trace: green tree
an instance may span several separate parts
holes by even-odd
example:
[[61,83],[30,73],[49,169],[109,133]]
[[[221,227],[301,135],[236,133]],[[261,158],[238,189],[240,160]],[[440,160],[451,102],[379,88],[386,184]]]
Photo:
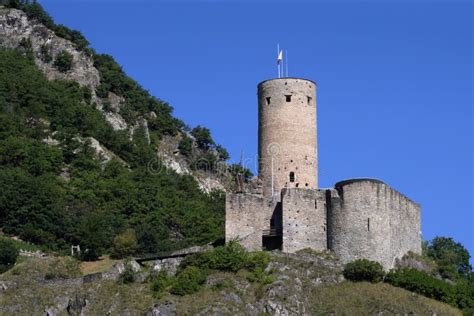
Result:
[[72,69],[73,61],[73,56],[68,52],[64,50],[60,52],[59,52],[55,60],[54,65],[58,70],[62,72],[66,72]]
[[15,245],[12,241],[5,239],[0,239],[0,273],[2,273],[11,268],[15,263],[17,259],[18,255],[18,251],[15,246]]
[[198,147],[202,150],[206,151],[215,146],[215,142],[212,138],[211,133],[209,129],[198,125],[198,126],[192,129],[191,134],[195,139]]
[[462,244],[454,241],[452,238],[442,237],[437,237],[430,241],[427,247],[427,255],[435,261],[438,265],[440,274],[444,277],[455,281],[458,278],[462,278],[467,279],[472,271],[472,267],[469,262],[470,254]]
[[137,238],[134,229],[128,229],[122,233],[118,234],[114,239],[113,243],[113,247],[111,255],[115,258],[124,258],[132,255],[136,252],[138,247]]

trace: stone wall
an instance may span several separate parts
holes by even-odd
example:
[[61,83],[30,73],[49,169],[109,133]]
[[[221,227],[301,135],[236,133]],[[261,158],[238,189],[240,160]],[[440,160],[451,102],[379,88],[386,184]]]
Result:
[[[316,84],[308,80],[296,78],[281,78],[264,81],[258,85],[259,123],[258,139],[259,143],[259,176],[262,181],[264,196],[268,197],[272,196],[272,177],[273,179],[273,195],[279,197],[282,188],[289,187],[317,188],[317,137],[316,122],[317,118],[316,111]],[[294,181],[290,182],[290,173],[294,173]]]
[[282,251],[292,253],[305,248],[311,248],[315,250],[327,250],[327,239],[326,198],[325,191],[304,189],[300,188],[290,188],[282,190],[283,227],[283,242]]
[[419,206],[381,181],[369,179],[355,179],[336,183],[336,190],[328,190],[328,246],[345,262],[363,258],[380,262],[386,270],[393,267],[396,259],[401,257],[410,250],[416,253],[421,253],[420,216],[420,210]]
[[261,250],[262,246],[262,241],[263,219],[265,215],[265,205],[263,196],[248,194],[240,194],[226,193],[226,210],[225,233],[225,237],[226,243],[236,238],[247,250]]

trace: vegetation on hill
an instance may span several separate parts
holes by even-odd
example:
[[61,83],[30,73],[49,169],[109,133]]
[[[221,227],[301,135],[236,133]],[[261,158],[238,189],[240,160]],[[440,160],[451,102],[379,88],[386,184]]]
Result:
[[419,261],[433,260],[432,271],[422,271],[409,267],[405,267],[391,270],[387,275],[382,270],[382,266],[378,263],[364,259],[351,262],[346,265],[343,273],[346,279],[354,281],[367,281],[376,283],[381,281],[437,300],[446,303],[463,310],[466,315],[472,315],[474,311],[474,274],[469,263],[470,256],[468,251],[459,243],[454,242],[451,238],[437,237],[425,244],[425,256],[414,258]]
[[[386,283],[376,283],[344,281],[341,276],[341,264],[329,254],[307,251],[296,254],[268,253],[244,253],[235,245],[231,248],[219,248],[198,259],[197,255],[183,263],[177,276],[169,276],[163,271],[155,273],[150,265],[137,272],[129,272],[118,280],[100,280],[80,284],[68,282],[67,278],[77,277],[79,263],[67,257],[29,258],[0,276],[0,281],[9,288],[0,295],[0,314],[35,314],[49,309],[56,314],[66,313],[66,306],[70,306],[71,313],[96,315],[129,313],[134,314],[144,314],[154,308],[156,314],[186,315],[205,314],[246,314],[257,315],[261,314],[362,315],[382,314],[449,315],[461,315],[460,311],[450,306]],[[256,265],[255,261],[271,278],[255,278]],[[197,268],[198,261],[215,268]],[[228,268],[231,261],[242,268],[234,273],[234,263]],[[149,278],[140,277],[147,273],[152,274]],[[260,259],[249,260],[256,257]]]
[[[222,161],[224,170],[232,175],[235,168],[224,163],[229,157],[227,151],[212,139],[209,129],[199,126],[191,130],[180,120],[172,117],[172,106],[152,96],[124,72],[111,56],[96,54],[82,34],[61,25],[57,25],[37,1],[19,0],[2,0],[0,4],[24,11],[29,19],[42,23],[61,37],[71,41],[77,48],[92,57],[102,79],[95,92],[106,109],[109,92],[124,98],[124,103],[118,111],[131,127],[141,117],[147,118],[151,144],[142,128],[135,129],[132,141],[128,130],[116,131],[109,125],[93,101],[93,92],[75,82],[60,80],[49,81],[35,65],[29,39],[24,38],[16,50],[0,50],[0,184],[3,190],[0,194],[0,228],[6,234],[20,236],[23,240],[45,246],[51,250],[64,251],[71,245],[81,244],[84,260],[92,260],[113,249],[116,257],[172,250],[190,245],[207,243],[223,237],[224,221],[224,204],[222,192],[202,193],[192,176],[183,176],[165,168],[158,162],[157,153],[159,143],[163,136],[181,134],[186,143],[180,144],[180,151],[189,161],[191,168],[217,172],[217,163]],[[50,46],[44,45],[41,49],[41,60],[53,63],[59,71],[66,72],[71,69],[72,56],[64,50],[53,59]],[[97,140],[117,157],[105,164],[100,163],[89,141],[89,136]],[[136,245],[126,250],[119,237],[125,232],[132,232],[136,239]],[[149,165],[157,161],[160,170],[150,170]],[[240,172],[251,173],[243,167]]]
[[[86,259],[92,259],[109,250],[116,235],[128,229],[134,229],[138,243],[137,252],[147,253],[180,248],[193,244],[207,243],[223,236],[224,205],[222,194],[203,194],[192,177],[179,175],[169,170],[151,173],[147,168],[148,163],[156,159],[156,148],[149,144],[137,132],[132,142],[126,132],[114,131],[91,102],[89,90],[69,81],[48,81],[28,55],[20,51],[0,50],[0,185],[2,189],[0,193],[0,227],[5,233],[18,236],[27,241],[45,245],[51,249],[64,250],[71,245],[80,244],[82,249],[88,249]],[[104,165],[100,164],[88,142],[83,140],[87,137],[94,137],[132,167],[127,169],[118,159],[113,159]],[[44,140],[48,135],[58,141],[59,145],[47,145]]]

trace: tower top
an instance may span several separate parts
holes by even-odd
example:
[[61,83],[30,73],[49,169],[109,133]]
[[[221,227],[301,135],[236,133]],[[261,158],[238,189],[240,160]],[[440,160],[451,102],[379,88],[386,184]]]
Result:
[[314,81],[309,79],[294,77],[286,77],[282,78],[275,78],[269,79],[262,81],[258,84],[258,88],[259,87],[263,84],[272,81],[298,81],[298,80],[310,82],[314,84],[317,88],[317,83]]

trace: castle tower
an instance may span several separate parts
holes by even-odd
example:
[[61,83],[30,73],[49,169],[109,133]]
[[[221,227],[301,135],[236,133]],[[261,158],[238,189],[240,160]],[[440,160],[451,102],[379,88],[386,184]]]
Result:
[[317,134],[316,123],[317,119],[316,102],[316,84],[312,81],[299,78],[279,78],[261,82],[258,86],[259,123],[258,138],[259,168],[259,175],[263,185],[263,193],[264,197],[280,196],[281,189],[294,187],[312,189],[317,189],[318,185],[317,170]]

